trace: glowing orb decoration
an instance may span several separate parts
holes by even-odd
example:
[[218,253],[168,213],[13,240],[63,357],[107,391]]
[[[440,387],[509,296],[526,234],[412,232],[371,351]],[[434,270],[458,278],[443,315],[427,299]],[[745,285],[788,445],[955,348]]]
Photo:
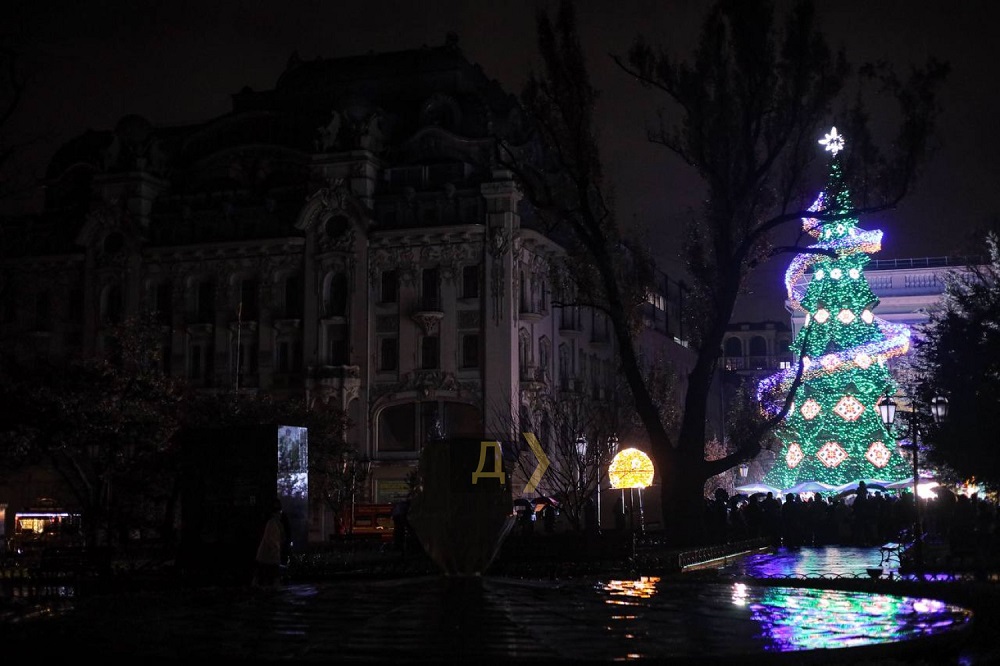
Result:
[[849,309],[844,308],[840,311],[837,316],[838,321],[845,325],[848,325],[854,321],[856,317],[853,312]]
[[612,488],[620,489],[629,488],[645,488],[652,484],[654,473],[653,463],[647,454],[635,448],[628,448],[616,453],[608,469],[608,475]]
[[847,454],[841,446],[836,442],[832,441],[828,441],[816,453],[817,458],[827,467],[833,468],[837,466],[847,458]]
[[871,310],[866,309],[862,313],[861,317],[863,321],[867,324],[871,324],[874,320],[874,315]]
[[849,271],[849,276],[853,279],[857,279],[860,277],[860,273],[859,269],[855,268],[851,268]]
[[864,369],[868,369],[871,365],[873,361],[871,356],[863,352],[858,354],[855,358],[855,362],[860,368]]
[[830,312],[822,307],[821,309],[817,310],[814,316],[815,322],[822,324],[828,320],[830,316]]
[[817,269],[815,273],[815,279],[820,280],[824,278],[825,274],[823,270],[821,269]]
[[890,450],[880,441],[874,441],[869,447],[865,455],[866,459],[870,461],[875,466],[879,468],[884,468],[889,462],[891,454]]
[[843,274],[841,269],[839,268],[835,268],[833,269],[832,269],[830,274],[832,279],[839,280],[842,276]]
[[794,468],[804,459],[804,455],[799,445],[793,442],[789,446],[786,455],[786,462],[789,468]]

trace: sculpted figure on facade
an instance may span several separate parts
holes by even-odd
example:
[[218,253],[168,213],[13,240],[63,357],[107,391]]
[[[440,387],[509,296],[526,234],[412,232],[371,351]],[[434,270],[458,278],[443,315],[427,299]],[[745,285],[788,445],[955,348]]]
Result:
[[337,148],[342,120],[342,116],[338,110],[332,109],[329,122],[324,126],[317,127],[318,135],[316,142],[316,149],[321,152],[331,152]]

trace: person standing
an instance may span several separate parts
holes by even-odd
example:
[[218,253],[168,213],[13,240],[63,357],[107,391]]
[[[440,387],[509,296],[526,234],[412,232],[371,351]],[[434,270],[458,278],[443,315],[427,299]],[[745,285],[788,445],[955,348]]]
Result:
[[280,571],[288,537],[286,522],[280,500],[274,499],[271,513],[266,523],[256,554],[256,568],[253,583],[254,587],[276,587],[280,580]]

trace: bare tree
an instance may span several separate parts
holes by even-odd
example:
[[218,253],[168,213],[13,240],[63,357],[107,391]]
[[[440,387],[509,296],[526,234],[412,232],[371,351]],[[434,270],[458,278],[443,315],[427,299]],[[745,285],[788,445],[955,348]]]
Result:
[[[786,398],[785,410],[759,425],[732,453],[715,460],[705,460],[706,421],[710,390],[726,328],[748,275],[763,262],[783,252],[805,252],[806,248],[777,246],[774,234],[805,217],[837,219],[890,208],[901,200],[918,174],[938,112],[935,93],[948,68],[933,60],[902,81],[883,65],[852,70],[843,54],[833,54],[815,25],[811,4],[799,1],[781,24],[768,0],[719,0],[708,9],[697,49],[690,61],[679,61],[639,39],[625,58],[612,56],[622,70],[644,86],[662,93],[667,107],[647,138],[679,155],[707,183],[705,209],[691,221],[685,253],[694,293],[688,321],[698,359],[689,373],[680,431],[674,438],[662,420],[643,373],[633,335],[635,292],[649,283],[624,281],[625,267],[641,265],[650,259],[640,250],[624,253],[629,244],[613,216],[613,205],[606,193],[593,119],[596,92],[591,85],[577,35],[573,4],[562,1],[554,24],[543,10],[538,16],[538,41],[545,75],[532,75],[520,100],[535,133],[530,143],[516,147],[501,140],[499,161],[513,173],[541,219],[571,232],[577,260],[586,263],[593,278],[590,295],[607,313],[614,328],[622,371],[650,440],[651,456],[660,473],[664,520],[672,539],[691,542],[699,539],[704,480],[758,454],[761,436],[784,418],[798,382]],[[852,137],[844,169],[862,207],[835,215],[806,212],[812,198],[806,187],[810,163],[820,154],[815,143],[833,121]],[[877,92],[899,102],[899,133],[883,154],[867,130],[868,113],[863,102]]]

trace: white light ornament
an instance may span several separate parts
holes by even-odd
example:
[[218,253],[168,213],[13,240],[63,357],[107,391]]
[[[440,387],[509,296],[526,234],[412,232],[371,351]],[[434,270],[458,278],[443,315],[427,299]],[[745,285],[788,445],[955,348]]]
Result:
[[848,309],[843,309],[838,313],[837,318],[843,325],[848,325],[855,320],[855,315]]
[[862,313],[861,318],[863,322],[867,324],[871,324],[874,320],[874,315],[871,310],[865,309]]
[[843,136],[838,134],[836,127],[832,127],[829,133],[826,134],[824,138],[818,141],[819,144],[824,146],[825,150],[830,152],[835,155],[844,148],[845,141]]
[[839,280],[843,274],[841,268],[835,268],[831,270],[830,276],[835,280]]
[[850,278],[854,279],[858,279],[860,276],[860,271],[856,268],[852,268],[849,270],[849,274]]
[[830,317],[830,312],[824,308],[819,308],[814,315],[814,319],[817,323],[822,324],[826,322]]
[[815,279],[820,280],[824,278],[825,274],[823,270],[822,269],[818,269],[815,273]]

